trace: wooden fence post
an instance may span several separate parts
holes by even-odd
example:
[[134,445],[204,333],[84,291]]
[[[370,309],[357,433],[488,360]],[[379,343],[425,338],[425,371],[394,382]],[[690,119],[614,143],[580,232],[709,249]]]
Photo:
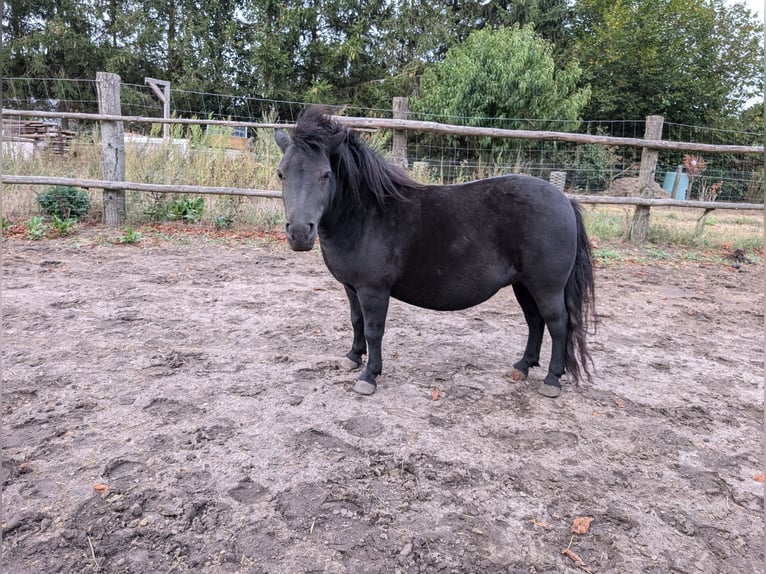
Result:
[[[102,155],[101,160],[102,176],[104,180],[113,181],[125,181],[125,146],[123,122],[101,120]],[[99,114],[110,115],[121,115],[120,94],[120,75],[103,72],[97,72],[96,76],[99,110]],[[103,216],[104,223],[109,226],[117,226],[124,225],[126,218],[126,202],[124,190],[103,190],[103,201],[104,205]]]
[[[640,197],[651,197],[652,186],[654,180],[659,151],[643,147],[638,184]],[[641,243],[646,241],[648,237],[650,213],[650,206],[639,205],[635,208],[632,222],[628,232],[630,240],[635,243]],[[649,140],[662,140],[663,116],[654,115],[646,117],[646,125],[644,139]]]
[[[406,169],[408,167],[407,150],[407,132],[404,130],[393,130],[392,153],[392,161],[397,164]],[[393,119],[398,120],[407,120],[409,115],[408,98],[404,97],[393,97]]]

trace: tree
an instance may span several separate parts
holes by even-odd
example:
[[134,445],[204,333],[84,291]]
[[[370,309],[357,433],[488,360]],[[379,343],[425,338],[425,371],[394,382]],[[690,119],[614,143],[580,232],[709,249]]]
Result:
[[453,0],[449,2],[435,2],[446,7],[447,12],[451,17],[451,26],[453,34],[457,39],[457,43],[461,43],[472,31],[486,29],[494,30],[515,25],[522,27],[533,25],[538,35],[554,43],[563,38],[568,8],[566,0],[486,0],[479,2],[472,0]]
[[242,11],[250,32],[245,44],[247,62],[240,76],[243,85],[250,85],[250,92],[282,99],[352,103],[372,107],[389,107],[392,95],[409,95],[417,85],[417,79],[426,65],[441,61],[449,48],[462,41],[475,29],[495,30],[505,24],[533,22],[552,37],[563,35],[566,0],[518,0],[510,2],[491,0],[479,3],[465,0],[376,0],[364,3],[348,0],[320,0],[307,4],[304,0],[268,1],[249,0]]
[[[9,0],[4,5],[3,22],[2,71],[4,77],[41,78],[94,79],[97,71],[107,71],[119,74],[124,83],[143,85],[146,75],[169,80],[175,88],[192,91],[188,108],[194,111],[211,110],[225,115],[231,111],[217,99],[208,97],[206,93],[236,93],[235,70],[242,60],[239,50],[246,32],[242,21],[235,16],[244,0],[54,0]],[[50,82],[30,80],[21,84],[15,95],[21,100],[49,100],[60,108],[66,104],[66,94],[50,93]],[[60,82],[52,85],[63,90],[73,83]],[[124,94],[129,100],[137,95],[127,89]]]
[[[442,62],[426,70],[420,82],[420,95],[412,100],[413,110],[435,116],[443,121],[452,121],[456,118],[464,118],[467,125],[486,125],[487,118],[506,119],[525,119],[515,127],[545,129],[551,126],[549,120],[570,120],[568,127],[575,130],[582,109],[587,104],[590,92],[588,88],[577,87],[582,72],[574,60],[562,68],[557,68],[552,55],[553,46],[537,35],[531,26],[515,27],[474,31],[464,43],[450,49]],[[561,124],[557,122],[554,127],[561,130]]]
[[[54,2],[38,0],[7,0],[3,6],[3,38],[1,60],[3,77],[52,78],[83,78],[92,65],[101,65],[102,55],[92,40],[93,26],[86,12],[82,11],[78,3],[72,0],[61,0]],[[54,99],[68,100],[70,95],[67,91],[70,87],[63,83],[56,84],[56,93],[50,93],[42,87],[40,82],[31,81],[27,87],[40,100],[45,100],[47,105],[51,105]],[[24,98],[30,94],[12,94]]]
[[715,126],[736,114],[753,95],[763,92],[762,65],[763,59],[762,26],[743,4],[730,5],[720,0],[578,0],[575,6],[575,54],[587,70],[583,78],[592,86],[593,96],[585,112],[588,117],[602,119],[642,119],[651,114],[664,115],[667,121]]
[[288,0],[283,2],[257,1],[251,0],[241,12],[250,32],[243,44],[244,61],[237,80],[251,93],[280,99],[333,102],[363,97],[375,99],[376,85],[396,70],[386,52],[390,37],[390,27],[399,4],[383,0],[361,3],[350,0],[321,0],[307,4],[304,0]]

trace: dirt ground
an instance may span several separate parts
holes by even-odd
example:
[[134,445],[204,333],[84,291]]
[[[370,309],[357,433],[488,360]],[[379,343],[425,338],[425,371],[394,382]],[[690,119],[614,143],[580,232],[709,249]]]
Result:
[[[596,371],[593,384],[565,385],[561,398],[550,400],[534,392],[545,371],[536,368],[529,381],[514,383],[507,376],[527,337],[522,316],[510,289],[465,312],[436,313],[393,302],[384,343],[384,376],[374,397],[353,394],[353,376],[335,366],[350,346],[351,334],[344,292],[324,268],[319,252],[292,253],[280,243],[145,240],[138,246],[114,245],[84,237],[36,242],[13,239],[3,242],[2,568],[5,573],[434,573],[739,573],[759,571],[763,561],[763,469],[760,463],[764,372],[764,270],[762,264],[624,263],[597,269],[597,307],[602,323],[590,340]],[[593,518],[586,533],[572,533],[574,520]]]

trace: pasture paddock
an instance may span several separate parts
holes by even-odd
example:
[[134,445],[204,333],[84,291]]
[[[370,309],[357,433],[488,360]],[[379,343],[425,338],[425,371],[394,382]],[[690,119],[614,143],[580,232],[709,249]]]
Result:
[[[294,253],[281,244],[143,241],[137,246],[112,245],[82,233],[74,238],[34,242],[7,238],[3,244],[3,566],[6,572],[44,573],[427,572],[756,572],[763,561],[763,483],[759,483],[763,385],[763,266],[670,261],[600,267],[596,271],[596,308],[602,323],[589,342],[595,363],[593,384],[566,385],[558,400],[539,396],[535,389],[545,370],[533,369],[529,381],[514,383],[506,376],[525,341],[524,319],[510,289],[466,312],[429,312],[392,301],[385,349],[386,371],[373,398],[352,393],[354,376],[335,368],[350,337],[345,293],[326,270],[318,252]],[[594,518],[586,535],[569,532],[574,518]],[[587,571],[561,552],[566,547],[583,559]]]

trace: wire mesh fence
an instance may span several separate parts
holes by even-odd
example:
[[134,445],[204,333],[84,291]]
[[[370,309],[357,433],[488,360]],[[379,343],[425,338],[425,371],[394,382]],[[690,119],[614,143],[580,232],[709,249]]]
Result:
[[[523,173],[545,178],[562,177],[567,192],[590,194],[623,194],[630,179],[638,177],[641,149],[636,147],[420,133],[408,136],[407,153],[408,165],[416,178],[435,183],[447,183],[511,173]],[[677,171],[689,154],[676,151],[663,151],[660,155],[655,177],[657,186],[669,194],[677,176],[681,178],[675,189],[681,199],[715,199],[727,201],[764,202],[763,157],[755,154],[718,153],[693,156],[704,162],[705,168],[693,178]],[[238,122],[293,122],[307,103],[250,97],[245,95],[205,93],[171,89],[171,109],[173,117],[227,120]],[[98,100],[95,80],[4,78],[2,84],[4,107],[23,110],[98,112]],[[617,137],[642,138],[645,130],[645,121],[595,121],[571,122],[548,120],[448,117],[448,122],[455,125],[477,125],[507,129],[542,129]],[[662,135],[665,140],[731,145],[754,145],[761,135],[665,122]],[[268,147],[253,144],[261,136],[253,129],[212,128],[193,126],[173,126],[174,139],[187,142],[200,154],[200,144],[211,131],[226,137],[251,151],[261,153]],[[121,88],[122,113],[126,116],[162,117],[163,105],[147,85],[123,84]],[[73,157],[69,169],[90,172],[95,168],[89,165],[78,165],[77,156],[88,157],[87,149],[97,141],[98,125],[90,120],[57,119],[63,129],[76,134],[70,147]],[[336,114],[363,117],[392,117],[392,110],[363,108],[351,106],[332,106]],[[126,133],[157,137],[161,130],[159,123],[125,122]],[[362,134],[383,154],[390,150],[390,131]],[[433,116],[411,114],[410,119],[433,120]],[[54,169],[38,165],[35,169]]]

